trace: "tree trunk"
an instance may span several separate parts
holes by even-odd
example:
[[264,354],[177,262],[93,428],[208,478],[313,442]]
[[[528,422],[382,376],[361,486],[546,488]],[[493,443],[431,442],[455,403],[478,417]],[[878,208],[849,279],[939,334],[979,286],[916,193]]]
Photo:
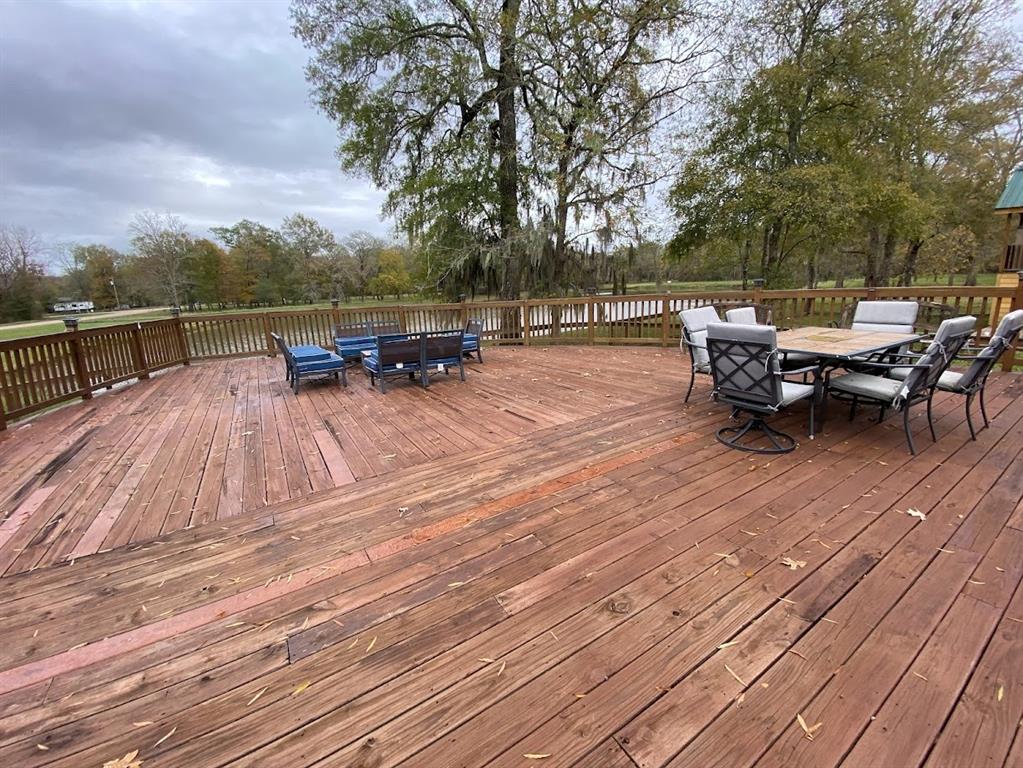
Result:
[[889,226],[883,246],[882,256],[879,271],[879,285],[886,287],[889,285],[895,248],[897,243],[897,239],[895,231],[893,227]]
[[517,28],[519,17],[519,0],[504,0],[502,5],[499,68],[497,79],[498,134],[498,151],[499,161],[497,179],[499,199],[499,218],[501,237],[506,250],[507,266],[502,287],[502,299],[518,299],[521,290],[522,245],[519,241],[518,196],[517,127],[515,93],[518,83],[518,75],[516,49]]
[[740,250],[740,263],[742,287],[743,291],[747,290],[748,286],[749,272],[749,267],[751,256],[752,243],[751,238],[746,237]]
[[915,277],[915,273],[919,252],[923,242],[917,238],[908,242],[907,249],[899,284],[902,286],[911,286]]
[[871,225],[869,232],[869,243],[865,267],[865,287],[876,287],[878,283],[878,264],[880,260],[882,248],[882,243],[880,233],[879,225]]

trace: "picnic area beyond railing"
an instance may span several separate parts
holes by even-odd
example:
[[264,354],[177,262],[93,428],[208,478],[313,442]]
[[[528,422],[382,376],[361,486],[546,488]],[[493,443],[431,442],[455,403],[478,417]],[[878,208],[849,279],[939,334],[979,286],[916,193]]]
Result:
[[[860,300],[904,299],[952,306],[956,314],[971,314],[979,318],[976,343],[984,343],[992,322],[1012,309],[1023,308],[1023,273],[1014,287],[899,287],[868,289],[768,290],[662,293],[619,296],[601,295],[583,297],[369,307],[195,315],[17,339],[0,342],[0,430],[10,422],[73,398],[89,399],[95,391],[132,379],[146,378],[154,371],[195,360],[277,354],[271,333],[282,335],[289,344],[316,344],[332,349],[334,327],[341,323],[393,321],[407,333],[464,327],[470,317],[483,321],[482,340],[489,344],[618,344],[666,346],[677,345],[681,336],[679,310],[710,304],[739,302],[768,305],[778,327],[821,326],[839,322],[845,308]],[[1018,345],[1006,353],[1001,363],[1004,371],[1023,364],[1023,351]]]

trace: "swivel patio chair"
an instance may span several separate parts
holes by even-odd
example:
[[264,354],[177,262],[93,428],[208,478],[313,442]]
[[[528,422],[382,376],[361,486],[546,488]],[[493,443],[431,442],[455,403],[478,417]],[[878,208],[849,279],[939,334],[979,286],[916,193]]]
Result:
[[[940,377],[972,335],[976,322],[976,317],[965,316],[943,321],[927,350],[918,356],[907,353],[895,353],[895,357],[916,360],[913,364],[864,361],[858,363],[858,368],[877,370],[877,375],[856,371],[832,378],[830,369],[825,376],[825,398],[829,393],[839,399],[851,401],[850,420],[854,418],[858,404],[863,400],[880,406],[879,421],[883,420],[887,408],[902,410],[905,435],[911,454],[917,455],[909,424],[910,410],[914,404],[926,402],[928,422],[932,439],[937,441],[932,418],[932,398]],[[884,374],[900,368],[907,373],[904,379],[887,378]]]
[[[962,372],[947,370],[940,375],[935,388],[942,391],[964,395],[967,421],[972,439],[976,440],[976,431],[972,420],[971,407],[975,397],[979,397],[980,408],[985,428],[989,426],[984,397],[986,382],[991,371],[1002,355],[1011,346],[1023,328],[1023,310],[1016,310],[1009,313],[1002,319],[987,345],[975,355],[959,354],[958,359],[972,361],[967,369]],[[892,378],[903,380],[913,371],[907,368],[896,368],[891,371]]]
[[796,447],[796,439],[766,424],[765,417],[776,413],[790,404],[805,399],[809,401],[809,438],[814,439],[815,389],[813,385],[786,381],[779,365],[776,330],[773,326],[756,326],[733,324],[711,323],[707,327],[707,350],[714,383],[713,396],[716,401],[731,406],[735,415],[743,411],[751,416],[742,426],[720,428],[716,434],[718,440],[731,448],[765,454],[788,453]]
[[707,329],[708,323],[720,323],[720,318],[716,310],[709,305],[679,311],[679,316],[682,323],[682,338],[680,344],[680,349],[687,351],[690,359],[691,376],[684,402],[688,402],[695,383],[695,377],[697,373],[710,374],[710,364],[706,346]]

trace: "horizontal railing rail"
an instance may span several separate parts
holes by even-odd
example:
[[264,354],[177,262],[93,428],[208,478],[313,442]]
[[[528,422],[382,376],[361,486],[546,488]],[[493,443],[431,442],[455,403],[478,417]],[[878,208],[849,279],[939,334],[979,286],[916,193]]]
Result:
[[[463,327],[471,317],[483,322],[482,340],[490,345],[607,344],[666,346],[678,344],[681,335],[680,310],[706,305],[746,303],[767,306],[777,327],[839,324],[859,300],[912,299],[938,311],[936,316],[972,314],[980,319],[976,342],[983,343],[992,326],[1008,311],[1023,307],[1023,276],[1017,287],[901,287],[889,288],[702,291],[436,304],[423,304],[196,315],[4,341],[0,343],[0,430],[10,422],[74,398],[90,398],[94,392],[133,379],[147,378],[153,371],[198,360],[277,354],[271,333],[278,333],[290,344],[316,344],[331,349],[336,325],[371,322],[393,324],[408,333]],[[1023,349],[1013,348],[1001,360],[1004,371],[1023,364]]]

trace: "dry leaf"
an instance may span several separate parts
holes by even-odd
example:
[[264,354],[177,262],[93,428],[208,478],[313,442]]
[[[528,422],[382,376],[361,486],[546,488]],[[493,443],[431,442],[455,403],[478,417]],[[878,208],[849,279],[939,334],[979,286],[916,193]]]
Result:
[[154,744],[154,748],[158,746],[165,741],[171,737],[176,731],[176,725],[174,728],[162,737]]
[[795,560],[789,557],[784,557],[786,558],[782,558],[780,562],[791,570],[795,570],[799,568],[804,568],[808,564],[804,561],[799,560]]
[[49,747],[39,743],[37,743],[36,746],[38,750],[43,751],[49,751]]
[[526,759],[531,760],[540,760],[545,759],[551,757],[551,753],[527,753],[522,756]]
[[258,692],[247,702],[246,706],[250,706],[262,696],[268,688],[268,686],[265,686]]
[[922,521],[926,520],[926,515],[920,511],[914,508],[907,509],[905,514],[909,516],[917,518]]
[[997,690],[996,699],[999,703],[1003,700],[1004,694],[1004,685],[1000,684]]
[[311,681],[306,681],[297,686],[296,689],[292,692],[291,696],[295,696],[301,693],[311,685]]
[[101,768],[141,768],[143,760],[137,759],[138,754],[138,750],[134,750],[120,758],[105,762]]
[[365,652],[366,654],[370,653],[375,645],[377,640],[377,636],[374,636],[368,646]]
[[724,665],[725,668],[734,679],[740,683],[744,687],[748,686],[728,665]]
[[137,721],[132,723],[134,727],[143,727],[148,726],[154,724],[154,721]]
[[797,720],[807,739],[812,741],[817,730],[818,731],[822,725],[821,721],[812,726],[807,726],[806,722],[801,714],[797,714]]

